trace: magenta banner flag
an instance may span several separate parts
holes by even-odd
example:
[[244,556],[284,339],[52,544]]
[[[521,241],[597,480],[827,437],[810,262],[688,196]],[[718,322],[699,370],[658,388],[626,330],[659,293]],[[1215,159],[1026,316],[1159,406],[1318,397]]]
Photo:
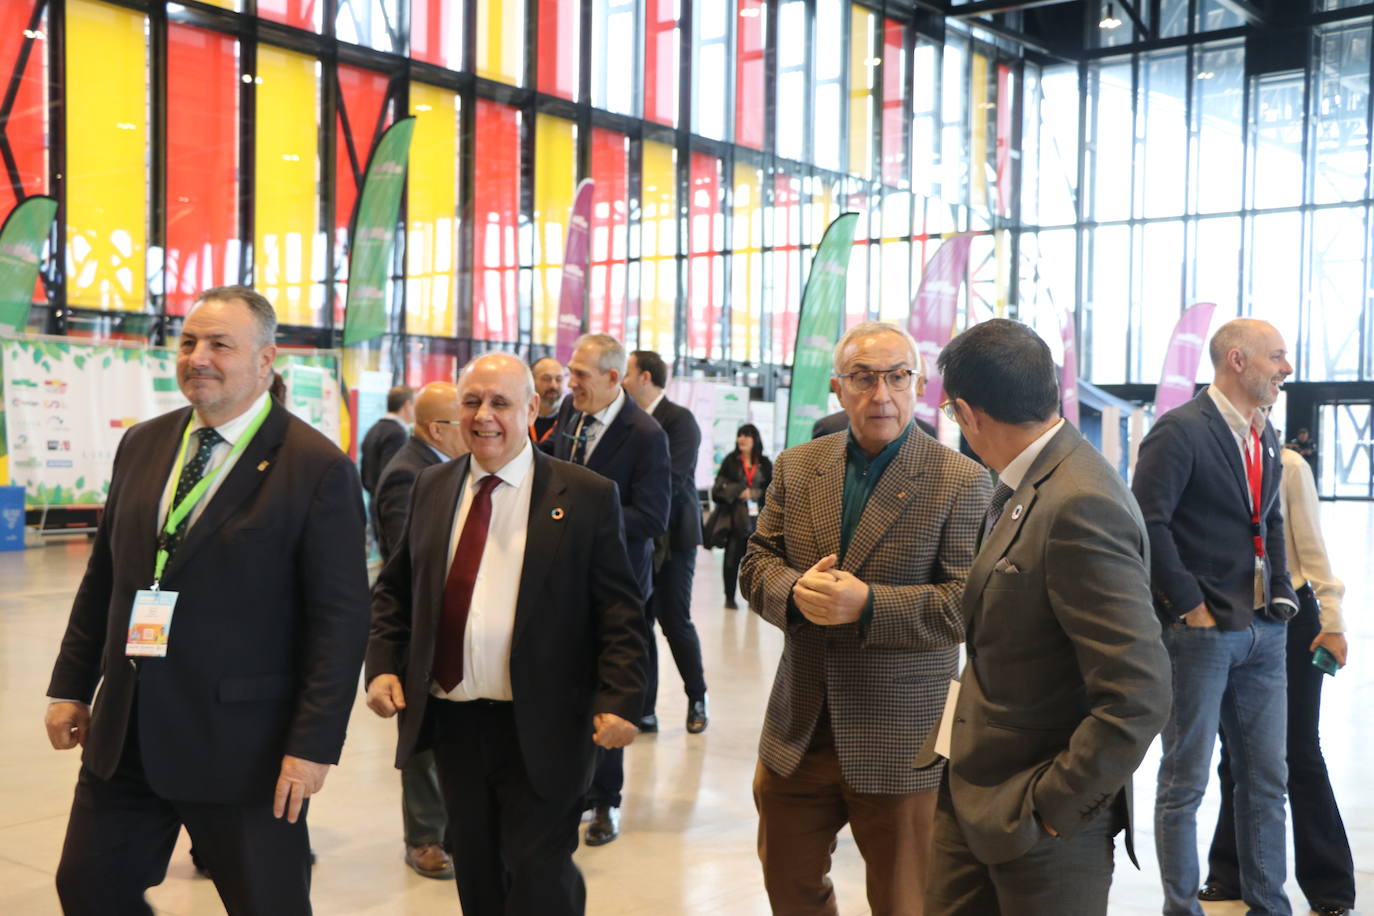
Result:
[[966,276],[972,236],[957,235],[947,239],[928,262],[910,312],[908,328],[923,358],[927,381],[925,392],[915,405],[915,415],[934,426],[943,396],[943,387],[935,364],[939,353],[952,337],[957,313],[959,288]]
[[1193,398],[1198,367],[1216,305],[1212,303],[1198,303],[1186,309],[1176,324],[1166,354],[1155,398],[1155,419]]
[[1061,311],[1061,333],[1063,345],[1063,360],[1061,380],[1061,414],[1068,422],[1077,427],[1080,419],[1078,390],[1077,383],[1078,376],[1074,314],[1072,310]]
[[589,270],[590,244],[590,224],[594,183],[592,179],[584,179],[577,187],[570,215],[562,270],[555,356],[559,363],[566,365],[572,356],[575,342],[582,333],[582,324],[586,309],[586,276]]

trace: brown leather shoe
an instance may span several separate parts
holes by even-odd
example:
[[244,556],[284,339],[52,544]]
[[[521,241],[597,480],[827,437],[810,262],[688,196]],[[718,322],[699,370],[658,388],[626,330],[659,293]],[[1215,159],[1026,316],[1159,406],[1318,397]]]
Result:
[[439,844],[428,844],[419,846],[407,846],[405,856],[405,863],[419,875],[434,879],[452,879],[454,875],[452,859]]

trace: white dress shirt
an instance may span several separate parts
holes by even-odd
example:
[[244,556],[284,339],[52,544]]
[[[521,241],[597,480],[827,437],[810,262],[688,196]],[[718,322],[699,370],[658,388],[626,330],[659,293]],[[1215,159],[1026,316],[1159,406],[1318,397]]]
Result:
[[1283,472],[1280,491],[1281,510],[1284,517],[1288,567],[1295,589],[1310,583],[1319,603],[1321,632],[1344,633],[1341,605],[1345,589],[1343,583],[1332,572],[1319,523],[1318,497],[1310,465],[1295,450],[1281,449]]
[[659,405],[666,397],[666,390],[663,390],[644,410],[651,415],[652,415]]
[[1054,425],[1019,453],[1004,469],[998,476],[999,483],[1003,483],[1014,491],[1020,486],[1035,460],[1066,421],[1061,417]]
[[[491,493],[492,509],[486,541],[474,586],[464,636],[463,680],[449,693],[436,681],[431,684],[431,694],[448,700],[463,701],[482,699],[509,701],[513,699],[509,667],[517,602],[524,560],[533,481],[533,448],[527,438],[518,455],[494,473],[502,480]],[[449,569],[452,563],[466,518],[486,472],[473,460],[459,495],[447,551]]]
[[592,453],[604,434],[606,430],[619,414],[624,405],[627,395],[621,387],[615,399],[606,407],[599,412],[590,416],[598,420],[596,424],[579,423],[579,433],[587,437],[584,453],[584,463],[590,459]]
[[[228,476],[241,454],[229,460],[230,452],[270,396],[268,392],[264,392],[238,417],[214,428],[224,441],[215,444],[205,471],[206,475],[212,474],[217,467],[221,470],[192,509],[188,523],[187,530],[194,526],[204,510]],[[170,472],[160,503],[158,519],[159,533],[164,529],[177,483]],[[193,409],[190,427],[193,434],[187,444],[186,462],[195,455],[198,442],[196,431],[205,426],[197,413]]]

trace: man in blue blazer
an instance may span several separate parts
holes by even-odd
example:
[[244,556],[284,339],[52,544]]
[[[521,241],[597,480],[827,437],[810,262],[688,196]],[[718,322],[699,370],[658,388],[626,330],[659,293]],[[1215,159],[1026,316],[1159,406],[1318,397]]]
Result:
[[1289,579],[1279,497],[1281,445],[1263,410],[1274,403],[1283,380],[1292,373],[1283,338],[1273,326],[1250,318],[1224,324],[1209,344],[1215,375],[1213,384],[1188,403],[1160,417],[1142,443],[1133,486],[1150,537],[1152,592],[1173,667],[1174,706],[1164,732],[1155,811],[1155,838],[1165,896],[1164,913],[1201,916],[1195,814],[1205,790],[1218,726],[1234,759],[1236,823],[1242,894],[1252,913],[1287,914],[1291,911],[1283,886],[1286,872],[1285,798],[1286,682],[1286,623],[1297,611],[1297,598]]
[[[569,366],[571,395],[561,406],[553,435],[540,446],[557,458],[580,464],[617,484],[622,512],[627,553],[645,603],[653,591],[653,541],[668,530],[671,498],[671,468],[667,435],[657,421],[626,394],[621,385],[627,366],[627,352],[615,338],[602,334],[586,334],[578,340]],[[617,838],[623,779],[623,750],[602,751],[588,801],[595,814],[585,833],[588,846],[602,845]]]

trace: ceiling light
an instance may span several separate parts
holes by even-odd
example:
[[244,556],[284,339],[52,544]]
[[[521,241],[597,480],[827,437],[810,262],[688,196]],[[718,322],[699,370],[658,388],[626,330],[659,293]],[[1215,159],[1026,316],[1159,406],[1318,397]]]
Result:
[[1122,21],[1114,16],[1114,5],[1108,2],[1105,9],[1105,14],[1099,23],[1099,28],[1103,30],[1113,30],[1122,26]]

